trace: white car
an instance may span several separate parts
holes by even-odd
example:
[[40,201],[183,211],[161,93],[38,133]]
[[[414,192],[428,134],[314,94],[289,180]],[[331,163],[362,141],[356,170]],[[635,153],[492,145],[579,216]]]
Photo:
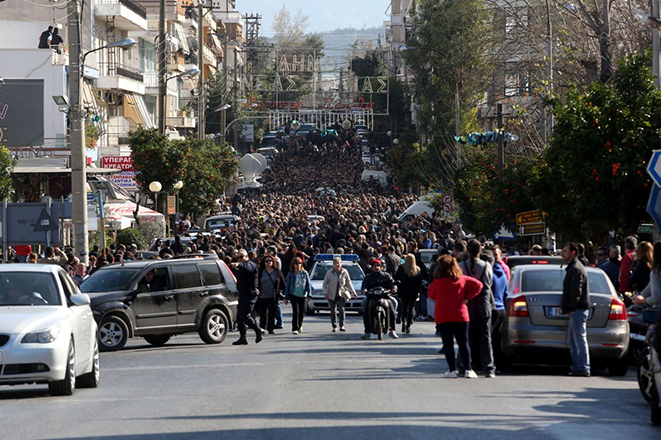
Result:
[[319,254],[314,257],[316,262],[312,269],[310,274],[312,291],[311,300],[307,303],[307,312],[311,314],[317,311],[330,311],[329,305],[323,294],[323,282],[327,271],[332,269],[332,259],[337,256],[342,259],[342,268],[347,269],[354,289],[358,295],[358,299],[354,298],[346,302],[345,309],[347,311],[362,312],[362,301],[364,296],[361,292],[362,283],[365,275],[362,269],[358,263],[359,257],[354,254],[335,255],[331,254]]
[[62,268],[56,265],[14,264],[2,264],[0,268],[0,384],[48,383],[51,395],[72,395],[75,387],[92,388],[97,387],[99,382],[99,353],[96,335],[97,326],[92,314],[89,295],[81,294],[76,285]]

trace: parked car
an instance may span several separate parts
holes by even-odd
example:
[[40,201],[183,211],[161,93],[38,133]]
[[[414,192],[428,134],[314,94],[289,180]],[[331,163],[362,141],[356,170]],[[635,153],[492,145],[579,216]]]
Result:
[[503,260],[508,266],[511,269],[519,265],[533,264],[540,265],[562,265],[566,264],[562,258],[558,256],[535,256],[523,255],[521,256],[506,256]]
[[419,252],[421,256],[423,262],[428,270],[430,270],[431,266],[436,259],[438,255],[438,250],[436,249],[420,249]]
[[227,214],[222,215],[218,215],[207,217],[204,222],[204,230],[208,231],[213,232],[217,230],[222,230],[228,228],[231,233],[234,229],[234,226],[239,219],[239,217],[235,215]]
[[335,255],[331,254],[318,254],[314,257],[316,262],[310,273],[311,284],[312,289],[311,300],[307,303],[307,312],[311,314],[317,311],[330,311],[329,305],[323,294],[323,281],[328,270],[332,269],[332,261],[335,256],[339,256],[342,260],[342,267],[348,271],[354,289],[358,295],[357,299],[353,298],[346,302],[345,309],[347,311],[362,312],[362,301],[364,296],[360,291],[365,274],[358,263],[359,257],[354,254]]
[[130,337],[143,337],[149,343],[156,346],[162,346],[174,335],[197,332],[203,341],[210,344],[219,344],[224,340],[235,319],[238,296],[235,278],[225,263],[214,256],[196,256],[192,257],[176,258],[165,260],[144,260],[102,267],[81,284],[81,290],[90,295],[94,317],[99,325],[98,338],[101,351],[112,351],[122,349]]
[[95,388],[99,383],[99,351],[96,338],[97,326],[92,317],[89,295],[81,294],[76,285],[61,267],[54,265],[13,264],[0,266],[0,384],[48,383],[51,395],[72,395],[76,387]]
[[[504,324],[501,347],[506,360],[506,364],[527,358],[537,361],[541,357],[568,360],[569,350],[566,341],[567,336],[568,316],[562,313],[561,305],[563,282],[566,271],[564,267],[553,264],[518,265],[513,272],[509,287],[510,296],[506,302],[508,314]],[[618,296],[606,273],[599,269],[587,268],[590,307],[587,325],[588,342],[592,366],[607,366],[610,373],[614,375],[625,375],[627,370],[627,353],[629,342],[629,328],[625,306]]]

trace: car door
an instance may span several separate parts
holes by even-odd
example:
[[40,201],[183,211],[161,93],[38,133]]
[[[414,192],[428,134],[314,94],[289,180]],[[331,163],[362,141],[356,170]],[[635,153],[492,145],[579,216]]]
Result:
[[[137,286],[132,306],[136,325],[136,332],[139,333],[156,329],[176,328],[177,320],[177,306],[167,265],[160,267],[152,267],[143,273]],[[150,288],[145,279],[145,275],[150,270],[154,270],[154,287]]]
[[92,341],[90,336],[92,321],[93,319],[90,307],[70,305],[69,298],[74,294],[79,293],[71,279],[64,271],[60,271],[58,275],[66,300],[65,306],[69,309],[69,321],[72,328],[75,346],[77,363],[83,362],[89,359],[92,348]]
[[205,296],[209,295],[210,291],[203,285],[201,275],[198,270],[196,262],[192,261],[190,263],[184,264],[176,264],[171,267],[172,271],[177,307],[177,325],[179,328],[194,327],[196,323],[197,313],[200,304]]

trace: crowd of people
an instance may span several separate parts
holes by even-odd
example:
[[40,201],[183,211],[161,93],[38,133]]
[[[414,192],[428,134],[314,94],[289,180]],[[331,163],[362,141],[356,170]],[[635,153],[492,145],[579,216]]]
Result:
[[[495,377],[499,359],[500,334],[505,316],[505,302],[510,274],[500,247],[477,239],[467,240],[461,225],[422,213],[403,223],[397,218],[418,196],[399,191],[390,177],[387,184],[360,179],[365,166],[359,144],[350,139],[343,142],[328,142],[318,145],[293,143],[281,146],[281,151],[262,179],[263,187],[234,196],[220,211],[230,210],[239,215],[239,221],[215,234],[200,234],[184,242],[179,234],[172,240],[158,240],[151,249],[163,259],[186,253],[216,254],[235,272],[240,296],[237,321],[240,336],[235,345],[248,345],[247,328],[255,331],[255,342],[283,327],[281,304],[292,304],[291,332],[296,335],[303,331],[305,303],[311,292],[310,272],[316,254],[355,254],[366,276],[362,291],[377,286],[397,289],[398,300],[392,302],[389,335],[397,339],[395,323],[401,323],[401,333],[409,334],[415,319],[435,321],[449,368],[446,377]],[[626,238],[624,256],[618,246],[599,247],[596,252],[596,267],[603,269],[620,292],[634,292],[629,301],[639,305],[661,303],[661,243],[639,242],[634,236]],[[23,245],[10,250],[10,261],[61,265],[80,284],[97,269],[105,265],[142,258],[136,246],[119,245],[104,254],[93,248],[88,265],[56,246],[47,247],[42,257]],[[357,295],[339,258],[335,259],[323,282],[323,292],[331,307],[331,331],[345,331],[345,303]],[[589,266],[585,246],[571,244],[567,261],[576,261],[580,301],[575,299],[566,303],[572,313],[584,304],[580,267]],[[420,249],[437,249],[435,260],[428,270],[422,259]],[[578,331],[572,352],[584,353],[585,332]],[[551,255],[549,248],[535,245],[528,252],[533,255]],[[584,358],[574,366],[577,373],[590,374]],[[365,318],[363,339],[370,339],[370,324]],[[459,358],[455,359],[454,340],[459,345]],[[508,248],[509,254],[519,254],[515,248]],[[575,328],[584,329],[585,321]]]

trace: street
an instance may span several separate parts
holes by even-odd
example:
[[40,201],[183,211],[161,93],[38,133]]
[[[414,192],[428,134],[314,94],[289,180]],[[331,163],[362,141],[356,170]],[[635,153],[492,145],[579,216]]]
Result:
[[611,439],[659,439],[659,430],[649,424],[649,407],[639,393],[632,370],[624,379],[598,374],[588,379],[567,377],[563,368],[522,367],[493,379],[441,379],[446,366],[443,356],[437,353],[441,343],[434,335],[433,323],[414,323],[411,334],[395,339],[361,341],[362,319],[353,313],[348,316],[347,333],[331,333],[328,313],[305,318],[303,333],[294,337],[287,329],[291,310],[285,307],[285,328],[273,336],[267,335],[261,344],[235,347],[230,344],[239,336],[234,331],[221,346],[205,345],[195,334],[177,337],[162,348],[149,347],[141,338],[133,339],[123,351],[102,354],[102,381],[99,389],[80,389],[71,397],[49,397],[46,386],[0,387],[1,437],[9,439],[53,438],[141,438],[314,439],[359,438],[363,439],[443,437],[461,439],[529,438],[542,439],[588,438]]

